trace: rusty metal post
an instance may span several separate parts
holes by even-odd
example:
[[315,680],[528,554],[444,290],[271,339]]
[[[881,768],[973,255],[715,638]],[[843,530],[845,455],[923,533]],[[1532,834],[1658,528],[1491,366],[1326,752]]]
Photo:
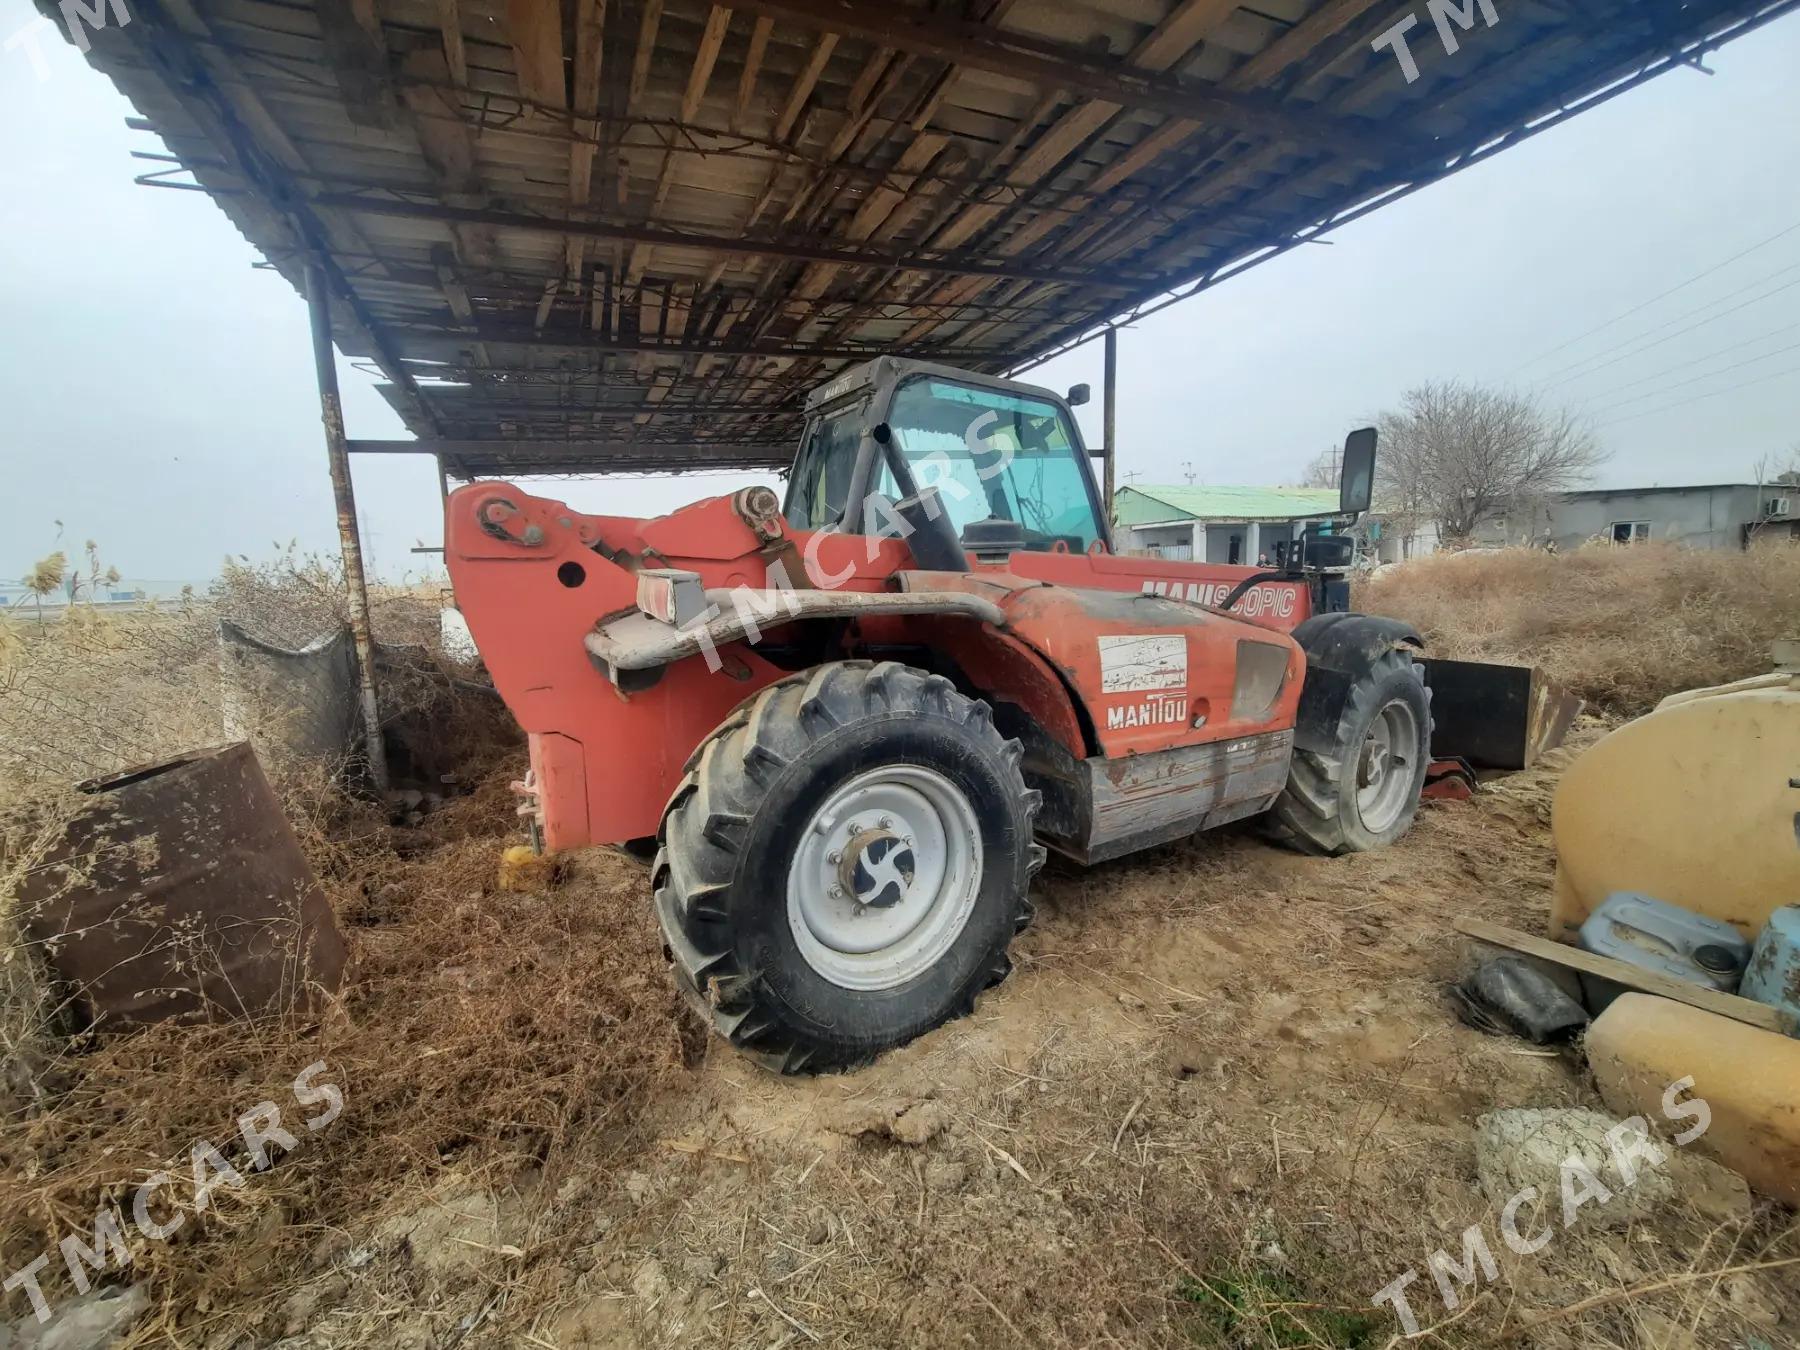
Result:
[[1117,358],[1117,327],[1108,327],[1104,334],[1103,413],[1103,493],[1105,513],[1110,526],[1113,517],[1117,452],[1116,428]]
[[329,293],[323,267],[314,261],[306,267],[306,286],[317,381],[349,601],[350,616],[370,777],[376,789],[385,793],[390,782],[381,730],[374,659],[374,642],[333,346]]

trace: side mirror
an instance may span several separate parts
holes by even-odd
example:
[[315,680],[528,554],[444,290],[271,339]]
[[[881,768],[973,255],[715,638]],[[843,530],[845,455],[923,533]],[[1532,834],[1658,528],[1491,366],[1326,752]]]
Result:
[[1369,427],[1353,431],[1346,439],[1341,470],[1339,511],[1344,514],[1359,515],[1367,511],[1371,504],[1377,433],[1375,428]]
[[1072,407],[1082,406],[1089,402],[1091,397],[1091,390],[1089,384],[1082,383],[1071,386],[1067,393],[1066,402]]

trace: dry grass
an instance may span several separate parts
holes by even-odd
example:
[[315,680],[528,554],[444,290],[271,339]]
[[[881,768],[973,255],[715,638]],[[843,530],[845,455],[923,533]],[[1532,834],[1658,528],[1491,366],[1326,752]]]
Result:
[[[267,642],[294,649],[346,623],[347,605],[341,572],[316,558],[285,554],[261,565],[228,560],[210,591],[134,612],[117,612],[78,602],[44,623],[28,611],[0,610],[0,802],[14,800],[221,741],[222,731],[217,623],[228,618]],[[388,694],[384,712],[398,719],[428,706],[447,688],[450,670],[438,654],[437,596],[429,591],[378,587],[371,598],[378,641],[418,653],[417,670],[404,671]]]
[[1766,672],[1774,640],[1800,635],[1800,547],[1773,543],[1744,552],[1702,551],[1663,545],[1587,548],[1561,555],[1521,549],[1440,555],[1407,563],[1358,588],[1356,608],[1407,619],[1419,627],[1434,654],[1538,665],[1605,713],[1632,717],[1648,710],[1667,694]]
[[[416,829],[392,829],[383,806],[343,791],[330,764],[301,765],[278,780],[284,807],[352,939],[353,962],[340,998],[320,1023],[286,1019],[209,1026],[159,1025],[128,1033],[70,1033],[66,999],[17,938],[0,951],[0,1041],[7,1097],[0,1108],[0,1267],[10,1271],[48,1251],[43,1287],[55,1303],[73,1292],[56,1245],[72,1233],[91,1241],[97,1209],[118,1209],[129,1234],[134,1188],[160,1169],[187,1178],[194,1141],[213,1141],[246,1182],[216,1190],[203,1214],[177,1190],[158,1191],[158,1221],[170,1197],[190,1216],[170,1242],[133,1241],[129,1277],[155,1294],[154,1329],[170,1337],[256,1328],[373,1213],[417,1201],[438,1176],[455,1170],[480,1188],[506,1188],[522,1171],[556,1172],[573,1142],[591,1159],[628,1141],[647,1086],[680,1060],[680,1034],[653,924],[630,890],[524,898],[492,893],[495,858],[518,831],[506,782],[524,771],[510,718],[437,654],[436,598],[400,592],[377,596],[377,637],[408,648],[386,699],[401,739],[453,760],[473,794],[453,799]],[[209,595],[144,613],[120,614],[79,606],[47,623],[12,621],[0,643],[0,898],[16,895],[18,878],[58,838],[71,780],[158,760],[220,739],[216,621],[228,616],[275,643],[299,646],[341,620],[342,592],[330,570],[285,559],[266,567],[230,566]],[[295,1074],[321,1059],[348,1102],[342,1118],[263,1174],[253,1176],[234,1121],[259,1102],[274,1101],[296,1129]],[[365,1340],[388,1343],[378,1326]]]
[[[43,1251],[54,1255],[43,1285],[55,1303],[71,1295],[55,1245],[70,1233],[91,1234],[97,1205],[121,1207],[128,1233],[133,1189],[161,1168],[182,1179],[158,1195],[156,1218],[166,1222],[174,1199],[190,1216],[172,1242],[133,1241],[132,1280],[149,1283],[159,1333],[189,1343],[219,1331],[280,1333],[279,1309],[308,1281],[330,1271],[381,1216],[420,1206],[440,1179],[453,1176],[478,1192],[508,1193],[529,1176],[553,1194],[574,1174],[632,1147],[644,1105],[681,1060],[680,1023],[660,966],[660,940],[632,885],[576,885],[534,897],[497,893],[492,886],[497,849],[513,828],[500,774],[491,786],[438,814],[430,838],[407,839],[410,860],[385,847],[364,855],[358,879],[333,887],[336,908],[353,935],[354,963],[338,1004],[316,1025],[280,1021],[195,1027],[165,1024],[62,1046],[55,1098],[0,1123],[0,1265],[12,1271]],[[275,1101],[304,1142],[265,1173],[253,1175],[233,1121],[261,1101]],[[343,1115],[308,1138],[299,1123],[291,1079],[316,1060],[344,1094]],[[204,1216],[185,1197],[193,1141],[211,1140],[245,1177],[242,1187],[221,1187]],[[582,1217],[571,1210],[542,1216],[538,1241],[554,1246],[560,1230]],[[335,1343],[389,1343],[380,1320]]]

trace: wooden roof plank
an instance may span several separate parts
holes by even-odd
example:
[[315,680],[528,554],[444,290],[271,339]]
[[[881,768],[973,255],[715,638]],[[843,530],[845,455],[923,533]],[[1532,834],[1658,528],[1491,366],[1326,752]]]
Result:
[[891,45],[965,66],[1023,78],[1046,88],[1063,88],[1115,104],[1234,126],[1248,133],[1327,146],[1342,153],[1381,160],[1394,152],[1391,138],[1332,118],[1296,116],[1267,101],[1158,73],[1135,69],[1071,49],[877,0],[739,0],[740,7],[804,22],[823,31]]
[[814,44],[806,65],[791,87],[786,101],[777,119],[773,135],[776,140],[784,141],[789,138],[839,40],[838,33],[826,32],[820,35]]
[[467,56],[463,33],[459,0],[436,0],[442,44],[451,80],[459,86],[467,86],[469,81]]
[[645,0],[645,5],[641,16],[637,46],[631,70],[626,102],[628,110],[637,108],[642,101],[648,81],[663,11],[663,0]]
[[754,20],[739,81],[733,116],[729,125],[733,131],[742,131],[748,125],[750,110],[755,98],[756,86],[775,21],[767,15],[758,15]]

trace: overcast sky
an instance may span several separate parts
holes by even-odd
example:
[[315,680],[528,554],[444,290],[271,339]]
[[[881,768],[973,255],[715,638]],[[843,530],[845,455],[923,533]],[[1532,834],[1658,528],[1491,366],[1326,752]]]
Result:
[[[1300,248],[1121,334],[1120,472],[1138,482],[1279,483],[1421,379],[1455,377],[1532,389],[1586,411],[1611,456],[1598,485],[1727,481],[1744,478],[1758,458],[1800,446],[1800,14],[1791,15],[1707,59],[1714,74],[1677,71],[1346,228],[1325,244]],[[264,557],[296,538],[302,550],[336,548],[303,303],[200,194],[134,187],[132,151],[162,148],[124,125],[130,106],[61,41],[46,44],[48,78],[38,79],[22,47],[0,52],[0,157],[10,176],[0,207],[1,468],[0,577],[16,577],[58,542],[74,551],[89,537],[129,579],[203,582],[226,553]],[[430,569],[409,547],[440,542],[438,493],[428,459],[359,459],[355,477],[367,549],[383,577]],[[751,478],[737,476],[554,485],[574,505],[650,514]],[[351,436],[405,436],[367,376],[345,367],[342,381]],[[1098,440],[1100,356],[1097,342],[1028,376],[1058,388],[1088,380],[1097,397],[1081,414],[1090,440]],[[0,40],[32,19],[28,0],[0,0]]]

